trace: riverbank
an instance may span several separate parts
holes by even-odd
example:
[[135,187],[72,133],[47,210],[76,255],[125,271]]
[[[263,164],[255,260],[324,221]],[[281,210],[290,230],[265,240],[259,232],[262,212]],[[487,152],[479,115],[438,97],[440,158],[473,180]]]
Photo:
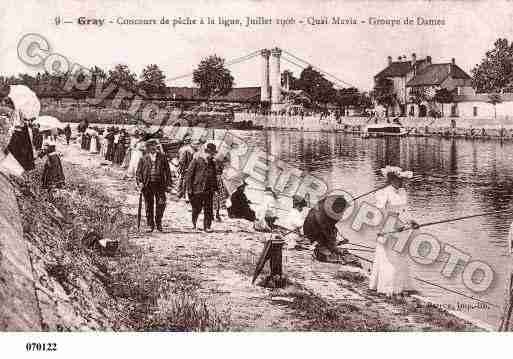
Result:
[[[50,198],[46,192],[39,190],[39,168],[29,174],[27,179],[17,184],[17,194],[23,226],[23,235],[29,250],[30,264],[24,272],[26,277],[33,282],[41,329],[51,331],[111,330],[120,331],[150,331],[158,329],[169,331],[219,331],[228,328],[229,319],[225,313],[217,313],[195,290],[195,282],[185,273],[150,270],[153,264],[141,249],[132,242],[135,230],[135,218],[121,210],[122,203],[106,194],[100,185],[92,183],[89,176],[95,175],[85,168],[64,162],[64,170],[66,174],[66,186]],[[114,253],[101,247],[98,240],[107,238],[120,244]]]
[[[260,233],[255,232],[249,222],[223,217],[223,222],[214,224],[214,233],[194,232],[190,223],[188,206],[170,195],[163,223],[166,233],[140,234],[132,231],[128,236],[128,243],[140,249],[140,253],[149,263],[148,268],[157,273],[171,273],[175,281],[182,275],[189,277],[196,292],[210,303],[217,313],[229,313],[229,330],[335,330],[339,331],[398,330],[410,331],[415,330],[477,330],[477,327],[433,305],[426,305],[418,298],[409,297],[395,302],[367,291],[367,277],[365,272],[355,268],[313,261],[309,251],[289,251],[285,253],[284,267],[290,283],[285,289],[269,289],[251,285],[251,275],[266,238]],[[104,166],[98,155],[89,155],[76,144],[59,146],[64,155],[64,162],[81,168],[88,173],[88,179],[103,188],[109,195],[123,203],[122,212],[133,216],[136,212],[138,197],[133,182],[123,179],[124,173],[118,167]]]

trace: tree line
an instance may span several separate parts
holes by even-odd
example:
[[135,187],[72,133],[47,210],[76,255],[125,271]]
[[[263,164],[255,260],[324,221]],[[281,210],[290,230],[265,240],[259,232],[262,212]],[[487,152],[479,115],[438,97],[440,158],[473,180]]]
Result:
[[106,71],[97,66],[90,67],[88,75],[81,71],[77,76],[77,82],[83,82],[86,76],[90,77],[90,85],[87,90],[81,90],[74,88],[68,91],[65,89],[65,85],[69,78],[73,74],[58,72],[49,73],[49,71],[39,72],[34,75],[21,73],[16,76],[0,76],[0,87],[4,93],[8,85],[25,84],[36,92],[41,97],[50,97],[61,98],[65,97],[74,98],[83,98],[93,96],[98,82],[102,83],[113,83],[126,90],[150,95],[157,94],[165,94],[166,90],[165,80],[165,76],[162,70],[155,64],[147,65],[143,70],[140,76],[130,70],[128,66],[124,64],[118,64],[112,69]]
[[[97,66],[90,67],[88,74],[91,84],[85,91],[74,88],[68,91],[64,89],[70,75],[69,73],[59,73],[39,72],[33,75],[25,73],[21,73],[16,76],[0,76],[0,95],[6,95],[7,85],[24,84],[30,87],[41,97],[64,98],[71,98],[80,99],[94,96],[98,83],[102,85],[113,83],[124,89],[149,98],[164,98],[169,94],[165,82],[166,76],[157,64],[146,65],[139,76],[125,64],[117,64],[111,69],[107,71]],[[295,78],[291,70],[285,70],[282,75],[282,85],[287,81],[291,90],[301,90],[308,96],[304,97],[290,94],[290,100],[309,108],[321,109],[329,104],[337,105],[343,110],[350,106],[365,109],[373,106],[370,96],[353,87],[336,89],[332,82],[328,80],[319,72],[311,67],[306,67],[300,74],[299,78]],[[193,82],[198,88],[200,96],[208,101],[227,94],[233,89],[234,79],[223,58],[216,55],[212,55],[203,59],[194,70],[192,76]],[[79,73],[76,79],[79,83],[84,80],[85,74]]]

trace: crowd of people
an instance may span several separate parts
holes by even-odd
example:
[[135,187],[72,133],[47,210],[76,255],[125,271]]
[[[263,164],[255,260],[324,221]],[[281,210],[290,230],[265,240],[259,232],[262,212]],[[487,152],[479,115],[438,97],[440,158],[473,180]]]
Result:
[[[82,132],[79,140],[82,148],[126,169],[128,178],[133,178],[145,204],[147,232],[164,231],[163,219],[167,204],[167,193],[173,190],[178,198],[190,205],[192,229],[211,233],[214,220],[221,221],[221,211],[226,206],[228,217],[242,219],[252,222],[256,231],[267,233],[293,230],[287,234],[287,248],[292,249],[313,245],[313,256],[320,261],[360,266],[358,259],[340,246],[349,242],[337,229],[337,220],[332,218],[325,209],[325,198],[309,208],[308,198],[296,195],[292,196],[292,207],[281,214],[279,197],[270,186],[263,190],[257,206],[249,200],[245,191],[248,186],[247,177],[242,176],[234,192],[229,194],[222,180],[223,169],[230,160],[227,154],[219,154],[215,144],[199,139],[193,141],[190,135],[184,136],[176,157],[169,160],[156,138],[147,139],[143,132],[134,131],[130,134],[125,130],[112,127],[105,130],[94,128]],[[396,252],[379,237],[383,234],[378,235],[369,284],[370,289],[391,296],[399,295],[411,290],[408,259],[405,254]],[[403,183],[412,174],[397,167],[387,167],[381,170],[388,185],[374,193],[374,204],[388,215],[394,216],[409,224],[409,230],[416,228],[416,222],[408,218],[406,210],[407,198]],[[49,136],[44,139],[40,156],[48,156],[43,175],[45,187],[60,187],[64,182],[64,176],[53,138]],[[347,202],[338,203],[339,209],[343,211],[349,206]],[[203,211],[203,223],[198,223],[199,215]],[[397,235],[410,235],[406,230]]]

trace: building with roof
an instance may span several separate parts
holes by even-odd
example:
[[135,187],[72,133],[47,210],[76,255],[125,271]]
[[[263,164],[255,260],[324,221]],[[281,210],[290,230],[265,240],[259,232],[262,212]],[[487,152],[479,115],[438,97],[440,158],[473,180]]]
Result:
[[442,104],[438,104],[432,100],[437,90],[444,88],[456,95],[474,95],[475,93],[471,85],[471,77],[456,64],[454,58],[448,63],[432,63],[431,55],[423,59],[417,59],[415,52],[411,57],[411,60],[406,60],[405,56],[399,57],[397,61],[393,61],[390,55],[387,60],[387,67],[374,76],[375,84],[384,79],[388,79],[392,81],[395,98],[395,105],[390,109],[393,115],[425,117],[431,109],[439,112]]
[[478,94],[464,94],[455,96],[454,99],[451,116],[474,119],[491,118],[513,118],[513,93],[501,93],[499,96],[501,101],[494,106],[490,101],[490,94],[486,93],[482,93]]

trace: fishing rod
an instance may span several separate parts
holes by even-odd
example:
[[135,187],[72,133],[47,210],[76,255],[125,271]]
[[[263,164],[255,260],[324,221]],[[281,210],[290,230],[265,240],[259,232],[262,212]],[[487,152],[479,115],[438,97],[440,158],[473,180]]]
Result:
[[356,246],[372,250],[375,250],[375,248],[372,248],[374,247],[359,244],[351,243],[347,243],[344,245],[349,245]]
[[[351,253],[353,256],[361,260],[371,263],[373,263],[373,261],[367,258]],[[298,227],[290,231],[283,235],[281,236],[284,237],[293,232],[298,230],[301,227]],[[309,239],[300,233],[298,231],[297,233],[300,237],[304,239]],[[277,227],[285,230],[289,230],[288,228],[278,225],[277,226]],[[357,249],[351,249],[347,248],[347,250],[359,250]],[[360,249],[360,250],[365,251],[364,249]]]
[[348,250],[355,251],[366,252],[370,253],[374,253],[374,250],[359,248],[345,248]]
[[[503,213],[510,213],[512,212],[511,208],[506,210],[494,211],[471,215],[464,216],[450,219],[436,221],[419,224],[414,228],[416,229],[433,225],[447,223],[476,217],[485,216]],[[381,233],[381,235],[393,234],[394,233],[402,232],[406,230],[412,229],[414,227],[408,226],[407,227],[399,229],[399,230]]]
[[386,184],[370,191],[360,195],[354,198],[353,201],[357,201],[356,200],[361,198],[378,191],[390,185],[388,184]]

